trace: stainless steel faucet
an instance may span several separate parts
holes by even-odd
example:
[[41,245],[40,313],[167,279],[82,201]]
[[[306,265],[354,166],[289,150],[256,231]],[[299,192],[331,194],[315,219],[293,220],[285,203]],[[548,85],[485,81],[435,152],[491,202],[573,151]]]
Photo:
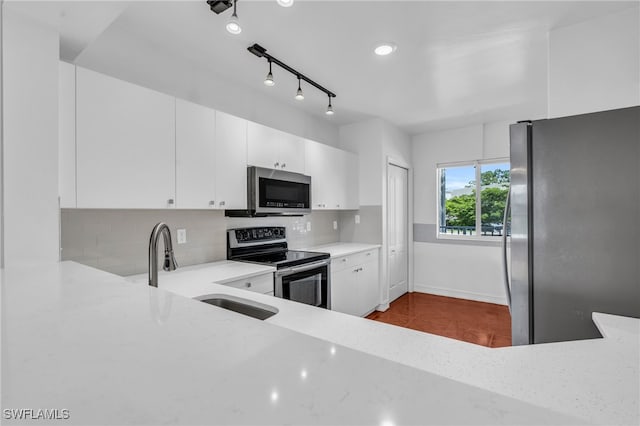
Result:
[[149,269],[148,273],[150,286],[158,287],[158,266],[157,264],[158,256],[157,252],[158,240],[161,234],[163,235],[165,251],[163,267],[165,271],[174,271],[178,266],[174,256],[169,227],[164,223],[161,222],[154,226],[151,234],[149,244],[149,257],[148,259]]

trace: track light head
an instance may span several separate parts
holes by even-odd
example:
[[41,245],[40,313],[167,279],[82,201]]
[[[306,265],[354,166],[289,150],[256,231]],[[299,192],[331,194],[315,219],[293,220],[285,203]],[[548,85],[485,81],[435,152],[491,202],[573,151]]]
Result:
[[299,81],[297,92],[295,98],[295,99],[300,101],[304,100],[304,95],[300,85],[300,78],[298,75],[298,83]]
[[331,102],[331,97],[329,94],[329,103],[326,111],[326,115],[330,116],[334,115],[334,111]]
[[236,8],[237,0],[234,0],[233,6],[234,8],[233,13],[229,20],[227,21],[226,28],[229,33],[236,35],[241,33],[242,29],[240,25],[238,17],[236,12]]
[[271,87],[275,85],[275,82],[273,78],[272,69],[272,65],[270,59],[269,62],[269,71],[266,78],[265,77],[264,84],[267,86]]
[[264,84],[267,86],[271,87],[275,85],[275,83],[273,79],[273,76],[271,72],[270,71],[264,81]]

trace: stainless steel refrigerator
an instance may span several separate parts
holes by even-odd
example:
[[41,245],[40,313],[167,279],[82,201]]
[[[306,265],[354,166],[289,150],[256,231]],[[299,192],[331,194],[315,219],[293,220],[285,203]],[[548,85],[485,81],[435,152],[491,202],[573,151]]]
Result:
[[568,117],[516,123],[510,126],[511,149],[511,285],[512,343],[516,345],[596,338],[601,336],[592,321],[592,312],[601,312],[640,318],[640,107],[627,108]]

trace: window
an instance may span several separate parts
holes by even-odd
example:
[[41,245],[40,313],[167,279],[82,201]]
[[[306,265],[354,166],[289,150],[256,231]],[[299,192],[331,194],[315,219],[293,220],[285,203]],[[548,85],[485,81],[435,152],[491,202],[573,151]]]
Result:
[[493,236],[501,236],[504,228],[503,218],[510,181],[510,165],[508,160],[494,160],[492,161],[479,161],[446,165],[439,165],[438,170],[439,193],[438,200],[438,236],[444,236],[488,237]]

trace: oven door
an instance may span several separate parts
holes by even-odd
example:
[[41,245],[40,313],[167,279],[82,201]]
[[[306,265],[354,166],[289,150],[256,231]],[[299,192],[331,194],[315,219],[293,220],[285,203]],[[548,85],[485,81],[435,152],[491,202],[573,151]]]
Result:
[[330,284],[329,261],[322,261],[309,264],[280,269],[275,274],[275,296],[278,297],[327,309],[330,309]]

